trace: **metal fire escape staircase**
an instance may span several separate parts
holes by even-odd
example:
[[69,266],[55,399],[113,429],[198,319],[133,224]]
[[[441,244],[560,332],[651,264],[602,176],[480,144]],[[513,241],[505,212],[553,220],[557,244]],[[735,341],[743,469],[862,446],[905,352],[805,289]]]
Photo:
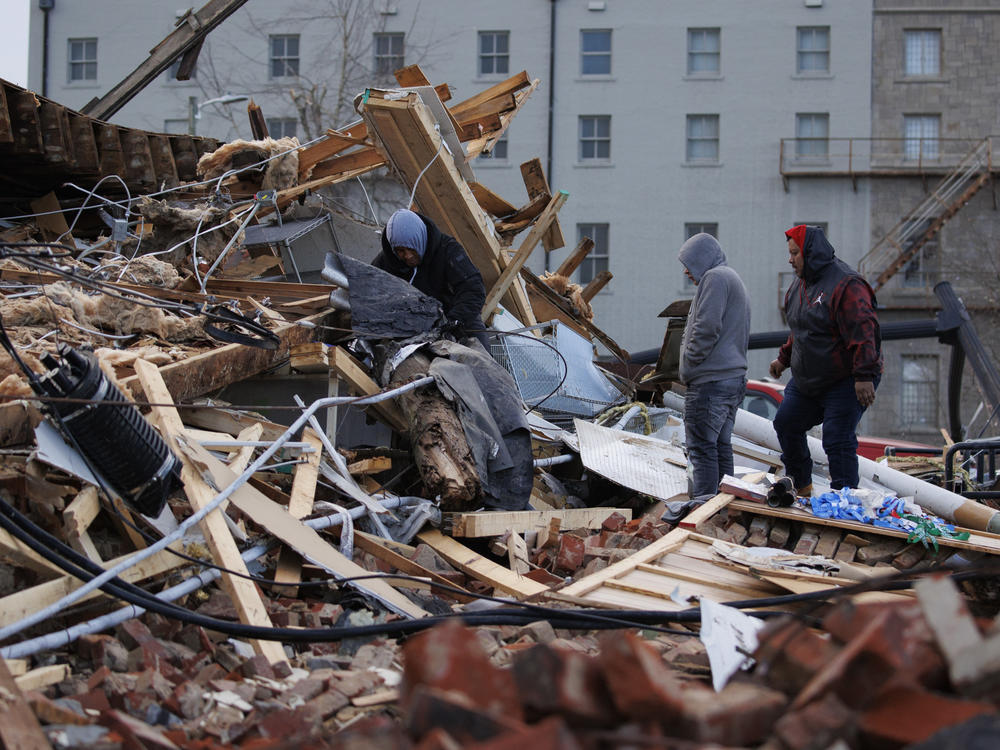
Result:
[[977,144],[922,202],[889,231],[860,261],[860,271],[877,291],[915,256],[925,244],[935,236],[946,222],[952,218],[991,177],[991,147],[990,138],[985,138]]

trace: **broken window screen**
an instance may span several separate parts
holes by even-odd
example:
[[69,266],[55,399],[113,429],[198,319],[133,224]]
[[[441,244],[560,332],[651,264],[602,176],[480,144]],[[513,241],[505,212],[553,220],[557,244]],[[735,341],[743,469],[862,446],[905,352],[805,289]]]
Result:
[[797,72],[801,74],[807,74],[828,73],[830,69],[830,27],[797,27]]
[[578,280],[580,284],[587,284],[602,272],[609,270],[609,223],[587,223],[585,224],[577,224],[577,244],[587,237],[593,240],[594,245],[591,251],[578,267]]
[[905,74],[911,76],[935,76],[940,74],[941,30],[905,30]]
[[498,140],[490,151],[481,153],[478,158],[482,160],[505,161],[508,157],[508,143],[506,134]]
[[579,116],[580,147],[579,156],[580,160],[610,160],[610,129],[611,115],[606,115]]
[[[695,222],[693,223],[684,223],[685,235],[684,237],[685,241],[697,234],[702,233],[706,233],[718,239],[718,224],[713,222]],[[687,275],[682,272],[683,284],[685,290],[693,290],[696,286]]]
[[916,161],[939,158],[939,151],[940,115],[904,115],[904,159]]
[[829,150],[829,115],[825,113],[797,113],[796,118],[796,157],[809,159],[828,158]]
[[387,33],[381,32],[374,35],[375,57],[374,64],[375,74],[382,77],[388,77],[404,66],[404,33]]
[[68,39],[69,81],[91,81],[97,79],[97,38],[89,38],[85,39]]
[[697,114],[687,116],[686,151],[686,161],[708,161],[717,162],[719,158],[719,114]]
[[275,139],[286,137],[293,137],[297,136],[297,131],[298,119],[293,117],[283,117],[281,118],[267,118],[266,122],[269,136]]
[[719,28],[688,28],[688,43],[687,70],[688,74],[719,74],[721,69],[720,60],[721,43]]
[[299,72],[299,35],[270,35],[270,69],[272,78],[291,77],[297,76]]
[[509,31],[480,31],[479,36],[479,75],[483,76],[496,75],[506,75],[509,71]]
[[917,354],[913,355],[903,354],[902,361],[901,406],[900,411],[903,426],[921,426],[934,427],[937,423],[938,399],[938,355]]
[[611,30],[581,30],[581,75],[611,75]]

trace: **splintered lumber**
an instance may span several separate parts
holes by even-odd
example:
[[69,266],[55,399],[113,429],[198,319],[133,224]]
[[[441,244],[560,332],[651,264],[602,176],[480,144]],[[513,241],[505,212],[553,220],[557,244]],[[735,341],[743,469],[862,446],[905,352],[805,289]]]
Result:
[[605,270],[596,275],[581,291],[581,295],[584,300],[589,303],[597,293],[607,285],[613,279],[613,274],[609,271]]
[[[428,387],[406,392],[399,397],[399,405],[407,418],[408,430],[414,461],[426,489],[426,497],[439,497],[442,510],[463,510],[474,507],[481,497],[481,483],[478,471],[462,425],[454,406],[436,388]],[[429,358],[420,352],[414,352],[397,366],[390,380],[389,387],[397,387],[426,375],[430,365]]]
[[474,538],[496,536],[510,530],[516,534],[549,527],[552,520],[557,519],[561,528],[568,529],[599,529],[604,521],[615,513],[621,514],[628,522],[632,517],[632,510],[627,508],[601,508],[570,509],[546,511],[503,511],[464,513],[448,513],[444,515],[442,524],[445,532],[454,537]]
[[445,536],[436,530],[428,530],[418,534],[418,538],[433,549],[447,561],[473,578],[487,583],[497,589],[520,599],[549,591],[549,587],[514,572],[491,561],[451,538]]
[[469,186],[479,205],[488,213],[496,217],[505,217],[515,213],[517,208],[489,189],[477,182],[470,182]]
[[[367,396],[374,395],[380,392],[380,388],[364,370],[361,364],[346,350],[338,346],[333,346],[327,352],[330,372],[344,380],[352,392],[361,396]],[[395,403],[388,401],[384,401],[364,407],[371,410],[397,432],[406,432],[408,425],[406,417]]]
[[[363,106],[363,116],[406,186],[411,189],[416,184],[415,199],[421,210],[444,232],[452,236],[461,244],[481,273],[486,288],[492,288],[500,277],[502,257],[501,248],[490,218],[481,208],[450,154],[445,150],[434,116],[415,92],[402,99],[391,100],[370,96]],[[533,325],[536,321],[526,294],[520,282],[511,285],[501,301],[505,308],[524,325]]]
[[573,252],[568,256],[554,273],[567,278],[574,272],[594,247],[594,240],[588,237],[584,237]]
[[[541,160],[537,157],[521,164],[521,174],[530,199],[543,195],[551,195],[550,188],[542,167]],[[546,252],[565,247],[565,242],[557,218],[546,231],[542,240],[543,246]]]
[[[298,520],[311,514],[319,472],[319,467],[323,445],[319,437],[311,427],[305,427],[302,434],[302,440],[312,448],[312,452],[305,454],[306,461],[296,466],[288,507],[288,513]],[[274,581],[282,583],[293,583],[301,580],[301,558],[289,549],[285,548],[280,553],[275,572]],[[293,597],[297,595],[297,590],[294,586],[280,591],[285,595]]]
[[97,491],[94,486],[86,486],[66,508],[63,513],[64,531],[71,546],[99,565],[102,561],[100,555],[89,535],[87,530],[100,511],[100,503]]
[[23,691],[38,690],[63,681],[69,677],[70,669],[69,664],[57,664],[37,668],[13,679],[19,689]]
[[52,746],[43,731],[36,716],[29,706],[18,684],[12,675],[5,660],[0,659],[0,688],[3,698],[0,702],[0,745],[6,748],[21,750],[49,750]]
[[446,591],[429,586],[430,590],[454,598],[462,603],[474,601],[475,598],[455,583],[437,573],[426,568],[405,556],[391,546],[391,541],[379,537],[355,530],[355,545],[360,549],[370,554],[377,559],[387,563],[400,572],[408,575],[427,578],[433,583],[449,587]]
[[568,192],[562,191],[553,197],[535,223],[515,255],[508,263],[488,294],[482,310],[482,317],[487,320],[494,312],[499,301],[506,293],[511,284],[517,279],[517,275],[540,240],[542,236],[553,223],[559,210],[568,198]]
[[[307,325],[294,323],[277,327],[273,332],[280,338],[276,349],[270,350],[233,343],[160,367],[159,372],[174,403],[186,401],[220,389],[232,383],[260,372],[288,357],[291,347],[309,340],[314,332]],[[137,374],[119,381],[123,390],[134,397],[142,393]],[[322,312],[303,320],[312,323],[321,323],[328,312]]]
[[[235,607],[242,623],[265,627],[273,627],[258,589],[251,581],[234,573],[250,575],[219,508],[200,521],[200,526],[215,561],[223,569],[221,580]],[[181,478],[191,506],[196,512],[209,504],[218,491],[208,484],[202,473],[204,468],[176,447],[184,444],[185,429],[176,408],[163,405],[171,403],[171,396],[156,366],[138,359],[135,365],[137,375],[149,401],[161,405],[150,407],[156,415],[159,428],[182,462]],[[251,644],[257,653],[266,656],[272,664],[288,659],[279,642],[252,639]],[[221,489],[228,485],[215,484]]]

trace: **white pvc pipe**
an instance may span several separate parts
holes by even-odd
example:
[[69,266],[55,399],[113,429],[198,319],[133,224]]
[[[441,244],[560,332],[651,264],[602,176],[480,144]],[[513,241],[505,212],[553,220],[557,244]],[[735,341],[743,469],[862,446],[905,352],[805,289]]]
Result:
[[[947,490],[891,468],[887,465],[859,456],[859,475],[888,488],[901,497],[912,497],[917,504],[929,512],[962,527],[994,533],[1000,533],[1000,512]],[[781,451],[772,421],[739,408],[734,427],[734,433],[746,439],[776,451]],[[828,462],[820,440],[807,435],[810,453],[815,463],[827,466]],[[684,398],[669,391],[663,394],[664,405],[684,413]]]

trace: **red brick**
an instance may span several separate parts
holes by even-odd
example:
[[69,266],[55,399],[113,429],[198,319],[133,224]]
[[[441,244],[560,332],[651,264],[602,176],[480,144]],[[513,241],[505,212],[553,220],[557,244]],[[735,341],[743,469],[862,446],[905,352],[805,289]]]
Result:
[[127,667],[127,661],[128,651],[119,641],[110,635],[102,634],[85,634],[79,638],[79,653],[84,657],[94,662],[95,666],[104,665],[116,671],[125,671]]
[[176,750],[177,745],[164,736],[160,730],[120,711],[112,710],[103,713],[100,718],[101,724],[117,732],[123,737],[124,747],[128,750]]
[[330,689],[315,697],[308,701],[304,707],[304,714],[309,717],[311,721],[320,722],[328,718],[349,704],[348,698],[340,692],[334,689]]
[[500,714],[485,711],[474,705],[464,694],[421,685],[410,691],[407,702],[405,722],[408,731],[415,739],[419,739],[434,729],[443,729],[464,747],[468,747],[471,743],[484,741],[511,732],[522,733],[527,728],[521,722]]
[[247,660],[240,668],[240,672],[243,676],[248,678],[255,677],[263,677],[269,679],[276,679],[268,657],[262,654],[258,654]]
[[860,734],[869,745],[881,747],[901,747],[926,739],[939,730],[959,724],[976,716],[996,713],[996,708],[993,704],[952,697],[930,692],[914,685],[901,685],[897,684],[882,692],[867,711],[861,715],[858,724]]
[[601,638],[601,649],[599,661],[615,705],[621,714],[640,719],[655,719],[668,722],[680,716],[682,712],[681,682],[664,663],[661,656],[637,635],[627,632],[606,635]]
[[512,732],[488,741],[466,746],[468,750],[547,750],[579,750],[581,746],[567,727],[561,718],[553,717],[528,729],[522,733]]
[[807,750],[811,748],[832,746],[836,740],[841,739],[850,742],[854,732],[854,714],[841,700],[831,693],[827,693],[820,699],[811,703],[796,711],[788,712],[778,719],[774,727],[774,733],[781,741],[787,750]]
[[312,699],[323,693],[325,687],[323,682],[320,680],[306,678],[299,681],[283,694],[286,696],[296,696],[302,699],[304,702]]
[[463,750],[462,746],[443,729],[437,728],[426,734],[414,750]]
[[454,622],[449,622],[422,633],[409,640],[403,648],[404,674],[402,701],[405,705],[413,689],[420,685],[462,693],[477,707],[488,712],[495,712],[517,720],[521,719],[521,712],[512,675],[493,666],[472,630]]
[[757,671],[764,673],[767,684],[790,695],[796,695],[821,668],[831,660],[839,649],[831,640],[804,626],[796,620],[771,620],[759,634],[759,645],[753,657],[763,666]]
[[558,551],[556,558],[555,565],[556,569],[571,573],[583,565],[584,557],[586,550],[586,546],[583,540],[578,537],[568,534],[564,534],[560,536]]
[[673,723],[665,723],[665,727],[669,733],[702,743],[717,743],[725,745],[743,747],[758,744],[771,734],[775,721],[780,717],[787,703],[785,695],[777,691],[749,682],[731,682],[718,692],[695,683],[683,689],[682,715]]
[[532,721],[551,714],[559,714],[568,718],[575,724],[598,726],[610,726],[615,718],[610,695],[597,660],[579,653],[556,648],[546,645],[540,645],[515,655],[512,666],[518,696],[523,704],[526,717]]
[[626,519],[621,513],[615,512],[602,522],[602,530],[610,532],[619,532],[626,525]]

